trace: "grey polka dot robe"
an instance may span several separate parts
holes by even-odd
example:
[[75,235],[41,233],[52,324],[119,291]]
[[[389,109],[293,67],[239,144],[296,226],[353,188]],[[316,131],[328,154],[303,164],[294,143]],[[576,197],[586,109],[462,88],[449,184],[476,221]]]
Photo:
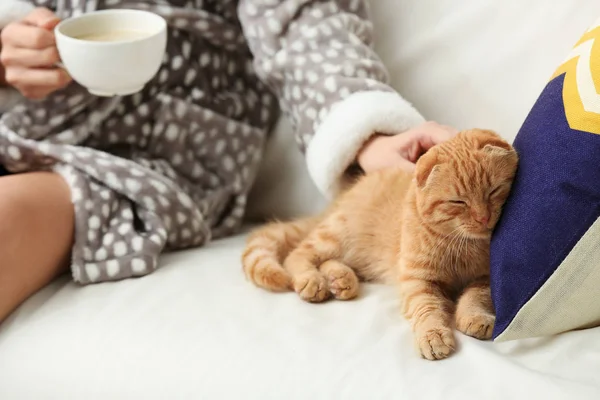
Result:
[[131,8],[151,10],[167,18],[170,28],[168,49],[159,72],[141,93],[125,97],[103,98],[93,96],[75,83],[41,101],[22,101],[0,119],[0,162],[13,173],[47,169],[61,174],[69,184],[76,214],[74,243],[72,251],[72,272],[74,281],[85,284],[145,275],[157,268],[160,252],[199,246],[210,240],[232,234],[240,227],[250,186],[255,178],[268,132],[275,122],[279,106],[293,123],[298,144],[307,153],[309,169],[318,186],[326,193],[334,193],[362,143],[374,133],[396,134],[422,122],[422,116],[386,84],[386,71],[371,48],[372,30],[364,1],[252,0],[37,0],[29,5],[49,7],[63,18],[105,8]]

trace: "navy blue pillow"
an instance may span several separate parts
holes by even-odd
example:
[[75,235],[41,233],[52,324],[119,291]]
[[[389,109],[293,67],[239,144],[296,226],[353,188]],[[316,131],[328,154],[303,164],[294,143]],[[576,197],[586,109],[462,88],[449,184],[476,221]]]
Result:
[[491,276],[492,296],[497,315],[494,337],[497,341],[544,336],[600,324],[600,62],[600,22],[587,31],[544,89],[525,121],[513,144],[520,157],[520,163],[512,191],[492,240],[491,251]]

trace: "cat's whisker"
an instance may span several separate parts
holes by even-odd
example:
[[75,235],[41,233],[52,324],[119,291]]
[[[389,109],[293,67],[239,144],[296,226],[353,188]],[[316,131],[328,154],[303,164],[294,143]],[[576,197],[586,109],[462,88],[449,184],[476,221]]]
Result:
[[457,242],[452,251],[453,251],[453,260],[452,260],[455,264],[453,265],[458,265],[461,258],[460,256],[461,254],[460,252],[463,236],[459,231],[458,236]]
[[460,247],[462,240],[462,236],[460,232],[457,235],[456,245],[455,243],[452,248],[452,256],[451,261],[455,266],[457,262],[458,262],[460,253]]
[[453,232],[453,233],[458,231],[459,233],[459,234],[453,236],[447,244],[446,248],[441,258],[441,261],[444,265],[446,262],[448,257],[446,256],[448,255],[450,259],[450,263],[453,263],[454,255],[454,245],[456,241],[457,243],[460,237],[460,236],[459,225]]
[[451,262],[454,262],[454,257],[456,257],[456,263],[458,263],[463,257],[463,248],[468,237],[465,232],[462,228],[462,224],[459,228],[460,229],[457,234],[458,239],[455,247],[453,244],[451,251],[452,249],[452,255]]
[[454,235],[448,243],[445,250],[442,259],[442,263],[446,263],[447,258],[446,256],[447,254],[450,259],[450,263],[452,263],[452,258],[454,242],[458,239],[458,235]]
[[459,248],[459,257],[463,257],[466,255],[468,248],[469,239],[467,235],[463,234],[465,233],[463,231],[461,234],[461,242]]
[[429,254],[434,255],[437,250],[441,245],[445,243],[448,238],[460,229],[460,225],[453,230],[451,232],[440,238],[435,242],[430,251],[431,253]]
[[[452,238],[448,241],[444,240],[441,244],[440,242],[439,247],[444,243],[445,247],[443,247],[443,252],[439,258],[441,264],[445,264],[446,260],[446,256],[452,246],[452,242],[456,239],[456,236],[452,236]],[[436,258],[435,253],[431,253],[432,258]]]

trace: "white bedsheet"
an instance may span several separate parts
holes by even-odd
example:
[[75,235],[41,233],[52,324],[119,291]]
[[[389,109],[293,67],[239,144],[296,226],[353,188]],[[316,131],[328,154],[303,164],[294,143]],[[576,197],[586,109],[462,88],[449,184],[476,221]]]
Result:
[[64,280],[55,283],[26,304],[0,328],[0,400],[83,399],[303,399],[466,399],[600,399],[600,329],[576,332],[554,338],[501,344],[485,343],[459,335],[460,351],[445,361],[431,362],[420,359],[414,350],[409,326],[399,315],[393,288],[367,284],[359,300],[348,302],[333,301],[319,305],[303,303],[295,294],[272,294],[255,288],[243,278],[238,262],[243,244],[243,236],[213,243],[209,248],[166,256],[163,268],[151,276],[131,281],[80,288]]

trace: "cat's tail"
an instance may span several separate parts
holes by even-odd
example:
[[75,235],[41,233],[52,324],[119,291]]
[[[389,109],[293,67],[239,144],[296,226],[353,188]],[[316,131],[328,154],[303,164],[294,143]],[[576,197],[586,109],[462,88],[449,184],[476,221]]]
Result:
[[294,249],[314,227],[317,222],[317,218],[308,218],[285,223],[279,222],[272,223],[258,229],[249,236],[245,250],[242,256],[243,269],[247,279],[259,287],[273,291],[284,291],[292,289],[292,279],[290,275],[282,266],[283,261],[290,251]]

